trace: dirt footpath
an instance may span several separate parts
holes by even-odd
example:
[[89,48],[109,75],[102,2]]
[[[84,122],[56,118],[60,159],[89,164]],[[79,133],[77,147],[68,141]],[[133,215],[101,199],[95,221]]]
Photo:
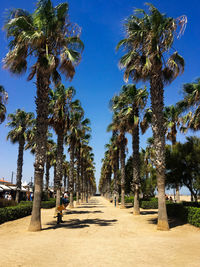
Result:
[[42,210],[42,222],[43,230],[35,233],[27,231],[31,216],[0,225],[0,267],[16,267],[20,266],[41,267],[46,266],[64,267],[68,266],[79,267],[93,266],[97,267],[112,266],[116,267],[121,266],[126,267],[145,266],[160,267],[165,266],[170,267],[177,266],[200,267],[200,230],[188,224],[182,225],[176,222],[171,222],[171,229],[167,232],[161,232],[156,230],[155,220],[157,215],[155,211],[142,211],[142,215],[138,216],[133,216],[132,209],[127,209],[123,210],[115,207],[106,200],[100,197],[93,197],[87,205],[85,204],[73,209],[68,209],[65,214],[63,219],[65,222],[60,225],[56,225],[56,221],[53,217],[54,209],[46,210]]

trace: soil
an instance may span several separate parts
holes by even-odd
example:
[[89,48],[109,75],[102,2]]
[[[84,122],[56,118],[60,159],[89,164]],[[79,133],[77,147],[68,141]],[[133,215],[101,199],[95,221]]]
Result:
[[27,231],[30,220],[30,216],[0,225],[0,267],[17,267],[21,266],[40,267],[47,266],[64,267],[68,266],[76,267],[95,266],[99,267],[110,266],[135,266],[147,266],[160,267],[164,266],[171,267],[177,266],[200,267],[200,229],[193,226],[176,221],[170,220],[170,231],[163,232],[156,230],[156,226],[157,210],[141,210],[141,215],[135,217],[132,213],[132,208],[122,209],[115,207],[105,199],[101,197],[92,197],[88,204],[83,204],[73,209],[67,209],[64,213],[63,219],[64,223],[57,225],[54,216],[54,209],[42,210],[42,226],[43,230],[39,232],[29,232]]

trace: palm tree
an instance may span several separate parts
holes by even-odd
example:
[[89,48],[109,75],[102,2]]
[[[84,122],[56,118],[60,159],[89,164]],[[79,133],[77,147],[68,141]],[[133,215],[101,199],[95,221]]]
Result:
[[[180,123],[180,115],[182,111],[182,109],[177,104],[176,106],[172,105],[171,106],[165,107],[164,112],[165,121],[167,130],[167,136],[166,134],[167,139],[171,141],[172,142],[172,146],[175,146],[177,142],[176,138],[177,132],[177,127],[179,127]],[[179,185],[180,184],[176,184],[176,201],[179,202],[180,202]]]
[[66,90],[64,86],[65,85],[59,85],[54,92],[53,89],[50,93],[50,103],[49,107],[50,113],[49,123],[54,129],[57,135],[57,146],[56,169],[56,206],[57,208],[60,204],[61,190],[61,186],[63,175],[63,163],[64,157],[63,153],[64,147],[64,138],[67,133],[69,129],[69,119],[70,107],[72,100],[72,98],[75,93],[75,91],[73,87],[71,87]]
[[15,9],[11,10],[8,20],[5,25],[7,36],[10,40],[9,46],[10,50],[4,59],[4,67],[13,73],[20,74],[26,71],[27,67],[27,58],[31,56],[36,57],[36,62],[31,67],[28,79],[29,80],[36,76],[37,93],[36,102],[37,121],[36,124],[37,129],[36,136],[36,142],[35,171],[34,175],[35,179],[35,187],[33,207],[31,220],[29,228],[30,231],[36,231],[41,230],[41,219],[40,208],[42,189],[45,157],[46,155],[46,136],[48,124],[47,115],[48,117],[48,106],[49,100],[48,96],[51,80],[58,85],[61,79],[59,71],[63,73],[67,79],[72,79],[75,73],[75,66],[80,60],[80,53],[83,49],[83,45],[79,38],[80,30],[69,21],[68,10],[68,4],[64,3],[57,6],[53,7],[51,0],[38,0],[36,10],[31,14],[24,10],[20,9]]
[[110,144],[106,144],[105,147],[107,149],[104,154],[104,158],[102,160],[102,174],[105,178],[105,193],[106,193],[105,197],[109,200],[110,200],[111,192],[111,179],[112,173],[111,156],[111,146]]
[[[184,118],[184,120],[187,125],[187,129],[190,129],[194,131],[200,130],[200,78],[197,78],[195,82],[191,83],[188,83],[183,85],[184,99],[178,103],[178,106],[182,108],[183,111],[190,111]],[[191,110],[192,108],[192,112]]]
[[[53,152],[55,145],[56,145],[52,139],[51,139],[53,135],[48,130],[47,134],[47,138],[46,157],[46,164],[45,179],[46,181],[45,186],[45,190],[48,194],[49,180],[49,171],[51,167],[51,161],[53,156]],[[25,150],[30,149],[30,152],[34,155],[35,155],[36,147],[35,136],[36,138],[36,120],[33,120],[33,126],[27,132],[27,143],[25,147]]]
[[124,24],[127,37],[119,42],[117,48],[123,47],[127,53],[120,59],[120,67],[125,68],[124,77],[126,81],[131,77],[135,81],[143,80],[144,81],[150,81],[151,106],[153,115],[152,118],[152,128],[155,142],[157,179],[159,204],[158,219],[157,229],[162,230],[168,230],[169,228],[166,209],[165,196],[165,139],[164,118],[163,114],[164,102],[163,98],[164,90],[164,85],[173,81],[178,75],[184,71],[184,59],[175,51],[167,60],[167,54],[172,46],[177,29],[180,25],[179,37],[183,33],[187,20],[185,16],[180,17],[177,19],[172,18],[160,13],[152,4],[147,4],[149,8],[149,13],[147,13],[143,10],[135,10],[136,14],[130,16]]
[[5,104],[7,103],[8,95],[3,86],[0,85],[0,123],[2,123],[5,119],[6,109]]
[[54,151],[56,144],[53,140],[53,139],[48,138],[47,141],[46,159],[46,163],[45,178],[45,189],[46,193],[48,193],[49,187],[49,186],[50,174],[49,176],[50,169],[52,165],[51,166],[51,161],[54,156]]
[[24,148],[28,129],[33,125],[34,114],[30,112],[28,113],[23,110],[17,109],[15,113],[11,114],[8,115],[9,123],[6,125],[13,129],[9,132],[7,136],[7,140],[10,139],[13,144],[15,143],[19,143],[18,155],[17,166],[17,177],[16,175],[17,183],[16,181],[17,188],[16,197],[16,201],[18,204],[20,200],[19,198],[20,194],[22,177],[23,157]]
[[112,132],[112,136],[110,140],[109,147],[108,145],[109,150],[109,154],[110,164],[112,168],[113,176],[113,201],[114,205],[118,206],[119,195],[118,191],[119,191],[118,185],[119,181],[119,150],[118,135],[118,131],[114,130]]
[[63,164],[64,176],[63,174],[64,182],[63,180],[64,191],[66,191],[67,178],[69,177],[69,162],[66,160],[64,160]]
[[79,127],[81,121],[83,117],[84,113],[79,101],[77,100],[73,102],[72,101],[69,117],[69,133],[66,139],[66,143],[70,144],[69,145],[70,161],[69,180],[70,201],[70,202],[69,206],[72,208],[74,207],[73,203],[74,183],[74,165],[75,149],[77,138],[77,131]]
[[83,143],[88,143],[90,138],[90,135],[87,133],[92,130],[91,129],[89,126],[90,122],[90,121],[87,117],[86,119],[82,120],[78,126],[76,133],[76,137],[75,152],[75,156],[77,160],[76,165],[77,169],[76,170],[76,204],[79,204],[80,190],[80,179],[81,161],[81,147]]
[[93,159],[94,156],[92,152],[92,148],[86,143],[88,142],[83,142],[81,148],[81,201],[86,203],[88,194],[87,193],[89,173],[92,174],[90,173],[91,169],[93,172],[94,168]]
[[[121,120],[126,121],[127,127],[127,131],[131,132],[132,138],[133,160],[133,177],[134,197],[134,209],[133,214],[137,215],[140,214],[139,203],[139,199],[140,177],[140,165],[139,142],[139,122],[140,112],[144,107],[146,103],[147,99],[147,94],[146,89],[137,89],[133,83],[128,85],[124,85],[122,88],[119,96],[120,100],[118,104],[120,105],[120,115],[119,115]],[[115,108],[118,109],[118,105],[115,105]]]
[[[112,123],[108,126],[108,131],[112,130],[113,131],[119,131],[118,140],[119,154],[120,162],[120,166],[121,186],[121,204],[120,208],[125,208],[125,159],[126,155],[125,152],[127,143],[127,139],[125,138],[125,134],[127,130],[127,122],[123,120],[121,120],[120,115],[118,111],[121,109],[120,102],[121,104],[119,96],[114,96],[111,101],[111,103],[113,110],[115,110]],[[117,108],[115,109],[114,107],[116,106]]]

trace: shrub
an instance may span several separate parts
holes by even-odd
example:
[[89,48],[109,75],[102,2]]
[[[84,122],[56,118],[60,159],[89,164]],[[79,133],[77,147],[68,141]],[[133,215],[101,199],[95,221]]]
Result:
[[168,216],[174,217],[178,218],[187,223],[191,224],[195,226],[200,227],[200,207],[193,207],[188,205],[191,205],[191,202],[186,203],[188,204],[182,203],[168,203],[167,206],[167,210]]
[[30,215],[32,211],[32,206],[30,205],[20,205],[16,206],[3,208],[0,209],[0,223],[2,223],[8,221],[14,220],[20,218]]
[[194,207],[200,207],[200,202],[191,202],[184,201],[181,203],[185,206]]
[[195,226],[200,227],[200,208],[194,207],[185,207],[183,208],[187,210],[186,214],[187,212],[187,222]]
[[152,200],[154,201],[141,201],[140,203],[140,207],[144,209],[158,209],[158,201]]
[[52,208],[56,206],[56,199],[49,199],[49,201],[42,201],[41,204],[41,208],[47,209]]
[[[32,206],[33,202],[29,201],[22,201],[16,206],[1,208],[0,211],[0,223],[13,220],[24,217],[30,215],[31,215],[32,210]],[[42,201],[41,204],[41,208],[45,208],[46,209],[55,207],[56,203],[56,201],[55,199],[51,199],[48,201]]]
[[134,203],[134,196],[125,196],[125,203]]

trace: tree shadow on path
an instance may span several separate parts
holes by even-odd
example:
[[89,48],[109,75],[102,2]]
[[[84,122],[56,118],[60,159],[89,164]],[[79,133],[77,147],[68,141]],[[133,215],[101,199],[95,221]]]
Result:
[[105,206],[101,205],[83,205],[85,206],[80,206],[77,208],[82,208],[86,209],[91,208],[105,208]]
[[44,228],[43,229],[43,230],[47,230],[61,228],[71,229],[82,228],[88,227],[93,224],[93,225],[104,226],[111,226],[117,221],[116,219],[112,220],[107,220],[99,219],[95,218],[97,219],[86,219],[82,220],[76,219],[72,219],[64,222],[60,224],[57,224],[56,221],[54,221],[47,223],[48,227]]
[[99,210],[93,211],[86,211],[80,210],[82,211],[74,210],[67,210],[63,213],[67,215],[70,214],[70,215],[73,214],[90,214],[88,213],[92,214],[99,213],[103,213],[103,212]]
[[[176,218],[169,217],[168,220],[170,230],[172,228],[173,228],[184,225],[185,223],[186,225],[186,223]],[[150,224],[157,224],[157,218],[152,218],[154,219],[150,219],[148,220]]]

